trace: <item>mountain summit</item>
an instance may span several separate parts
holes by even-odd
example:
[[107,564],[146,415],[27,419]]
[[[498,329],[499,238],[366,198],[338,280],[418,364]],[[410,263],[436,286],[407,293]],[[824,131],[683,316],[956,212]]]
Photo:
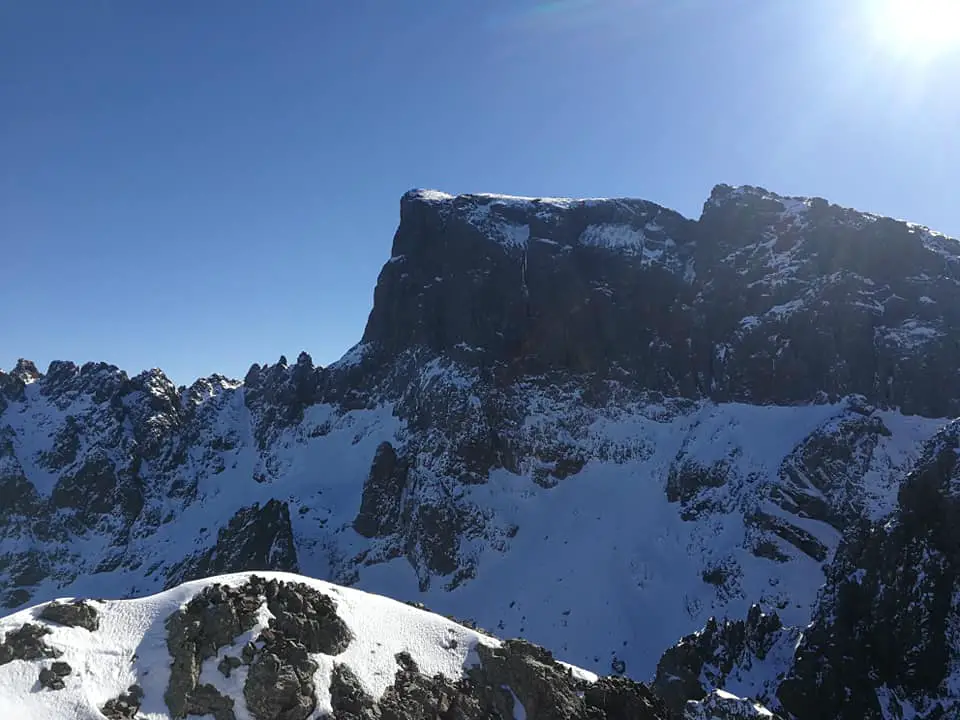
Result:
[[[758,187],[715,187],[697,221],[643,200],[520,198],[413,190],[400,199],[400,221],[361,342],[331,367],[315,367],[309,355],[251,368],[241,382],[214,375],[179,389],[157,369],[132,377],[108,364],[53,362],[44,374],[27,360],[0,376],[0,603],[11,611],[62,596],[133,597],[173,589],[191,580],[241,571],[287,571],[426,604],[443,613],[470,618],[498,635],[525,637],[592,672],[652,680],[676,711],[697,700],[699,713],[755,711],[724,693],[761,700],[771,711],[802,720],[821,716],[803,697],[858,698],[855,717],[950,717],[960,698],[960,592],[951,527],[953,419],[960,410],[960,243],[920,226],[838,207],[824,200],[782,197]],[[897,570],[907,563],[923,572],[913,582]]]
[[872,402],[900,407],[906,412],[940,416],[958,413],[957,349],[947,338],[958,329],[957,305],[960,244],[956,241],[915,225],[839,208],[819,199],[784,198],[758,188],[716,186],[698,222],[690,221],[667,209],[645,201],[528,199],[486,195],[449,196],[427,190],[405,194],[391,258],[381,273],[364,341],[390,354],[421,347],[476,364],[507,363],[525,375],[552,371],[598,373],[673,396],[764,403],[814,402],[822,394],[832,397],[861,393]]

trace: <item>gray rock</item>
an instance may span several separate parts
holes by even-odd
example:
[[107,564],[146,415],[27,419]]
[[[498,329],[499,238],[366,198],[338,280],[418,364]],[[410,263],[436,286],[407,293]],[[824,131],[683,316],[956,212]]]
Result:
[[308,652],[337,655],[346,650],[353,638],[353,634],[336,612],[336,605],[330,597],[307,585],[272,581],[265,583],[264,590],[268,608],[273,615],[269,623],[269,630],[276,638],[286,638],[301,643]]
[[39,673],[39,683],[42,688],[53,690],[61,690],[65,688],[65,683],[63,678],[71,674],[72,670],[71,666],[65,662],[58,661],[53,663],[50,667],[42,667]]
[[349,667],[340,663],[336,663],[332,672],[330,689],[331,697],[331,704],[334,716],[340,720],[380,720],[380,711],[373,699],[366,693],[357,677]]
[[31,623],[26,623],[16,630],[7,633],[0,645],[0,666],[15,660],[24,660],[28,661],[57,658],[62,655],[61,651],[47,645],[44,641],[44,637],[51,633],[50,629],[43,626]]
[[586,686],[584,690],[584,700],[587,707],[587,717],[604,718],[608,720],[632,718],[639,720],[654,720],[660,718],[666,720],[668,714],[663,702],[651,689],[644,685],[622,677],[606,677]]
[[212,685],[206,684],[201,684],[194,687],[189,696],[185,715],[213,716],[215,720],[236,720],[234,709],[235,702],[233,698],[224,695]]
[[682,716],[684,720],[783,720],[782,716],[751,700],[725,696],[717,693],[711,693],[701,701],[691,701],[686,705]]
[[[548,652],[523,641],[512,640],[495,649],[481,645],[477,647],[482,663],[468,670],[467,678],[453,682],[439,675],[430,677],[422,673],[408,653],[401,653],[396,656],[398,667],[394,682],[376,704],[364,693],[348,669],[335,670],[331,685],[335,716],[344,720],[433,720],[437,718],[455,718],[459,720],[511,720],[522,713],[530,720],[556,720],[561,718],[575,720],[667,720],[667,710],[660,700],[646,687],[625,678],[605,678],[591,686],[575,679],[569,669],[556,662]],[[517,697],[524,707],[515,707]]]
[[305,720],[312,714],[316,704],[315,689],[312,678],[318,666],[309,656],[303,645],[286,638],[271,637],[264,648],[260,650],[250,667],[244,687],[244,697],[251,715],[258,720]]
[[253,655],[244,689],[244,696],[251,713],[258,720],[302,720],[310,716],[317,704],[313,679],[318,666],[309,653],[337,655],[345,650],[354,636],[336,612],[336,607],[331,598],[306,585],[269,581],[261,588],[272,616],[268,629],[261,633],[258,640],[262,645]]
[[242,664],[249,666],[243,692],[249,711],[258,720],[303,720],[311,715],[316,705],[313,677],[318,667],[310,653],[340,654],[352,641],[352,633],[336,612],[336,606],[330,598],[307,585],[268,581],[253,575],[244,585],[234,588],[216,584],[206,587],[183,608],[167,619],[167,644],[172,659],[170,680],[164,697],[172,716],[178,718],[193,714],[211,714],[219,720],[234,718],[233,700],[222,695],[212,686],[199,684],[200,670],[204,661],[217,655],[221,648],[235,643],[237,637],[255,627],[258,609],[265,604],[272,615],[268,628],[261,632],[255,644],[246,644],[241,651],[242,660],[229,654],[217,666],[226,677]]
[[259,609],[263,602],[262,585],[255,580],[236,589],[216,584],[205,588],[182,609],[170,616],[166,621],[168,650],[172,659],[170,677],[164,698],[173,718],[183,718],[190,714],[214,714],[217,719],[233,717],[232,700],[223,696],[213,687],[199,685],[200,670],[204,661],[215,656],[221,647],[232,644],[235,638],[254,627]]
[[126,693],[122,693],[119,697],[108,700],[100,711],[110,720],[135,720],[139,711],[144,695],[142,688],[135,684],[129,687]]
[[231,655],[227,655],[222,659],[218,665],[218,671],[225,677],[229,678],[234,670],[243,665],[241,659]]
[[571,720],[584,716],[586,707],[579,694],[582,689],[574,679],[570,670],[559,665],[548,651],[521,640],[508,640],[500,648],[489,648],[478,644],[477,649],[481,659],[483,676],[486,684],[496,687],[509,687],[521,702],[528,718],[540,720]]
[[70,627],[80,627],[92,632],[99,629],[99,614],[96,608],[88,602],[83,600],[75,600],[71,602],[53,602],[45,605],[39,616],[42,620]]

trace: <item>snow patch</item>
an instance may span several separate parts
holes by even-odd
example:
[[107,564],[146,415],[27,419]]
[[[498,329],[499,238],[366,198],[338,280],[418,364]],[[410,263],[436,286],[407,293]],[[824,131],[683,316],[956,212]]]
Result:
[[590,225],[580,234],[579,243],[585,246],[615,249],[643,250],[645,237],[642,231],[623,224],[605,223]]
[[906,350],[914,350],[936,339],[945,336],[942,331],[915,319],[909,319],[896,328],[887,328],[882,337],[886,341]]

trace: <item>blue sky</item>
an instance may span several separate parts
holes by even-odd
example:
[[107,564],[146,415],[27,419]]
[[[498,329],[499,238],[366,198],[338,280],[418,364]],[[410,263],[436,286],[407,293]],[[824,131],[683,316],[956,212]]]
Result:
[[960,236],[960,92],[960,37],[929,43],[918,30],[907,40],[877,8],[889,0],[573,0],[558,2],[511,0],[228,1],[0,0],[0,368],[25,355],[44,368],[51,359],[108,360],[132,372],[160,366],[178,383],[217,371],[240,377],[250,365],[307,350],[323,365],[336,360],[362,333],[380,266],[388,258],[401,194],[412,187],[538,195],[626,195],[651,199],[695,217],[714,183],[759,184],[782,193],[815,194],[839,203],[914,220]]

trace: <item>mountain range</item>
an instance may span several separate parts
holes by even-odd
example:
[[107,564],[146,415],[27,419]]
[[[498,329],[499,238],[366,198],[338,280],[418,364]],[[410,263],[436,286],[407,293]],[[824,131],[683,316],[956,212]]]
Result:
[[308,355],[251,368],[241,382],[216,375],[179,388],[157,369],[131,376],[106,363],[52,362],[44,373],[25,360],[0,377],[0,604],[10,613],[60,596],[139,598],[203,578],[249,570],[294,573],[418,603],[501,636],[524,637],[588,672],[648,681],[673,712],[701,713],[696,717],[732,717],[728,693],[787,718],[950,718],[960,713],[960,471],[956,467],[960,400],[960,243],[921,226],[839,207],[820,198],[786,198],[758,187],[715,187],[697,221],[643,200],[526,198],[411,191],[400,200],[400,221],[361,342],[330,367],[317,367]]

